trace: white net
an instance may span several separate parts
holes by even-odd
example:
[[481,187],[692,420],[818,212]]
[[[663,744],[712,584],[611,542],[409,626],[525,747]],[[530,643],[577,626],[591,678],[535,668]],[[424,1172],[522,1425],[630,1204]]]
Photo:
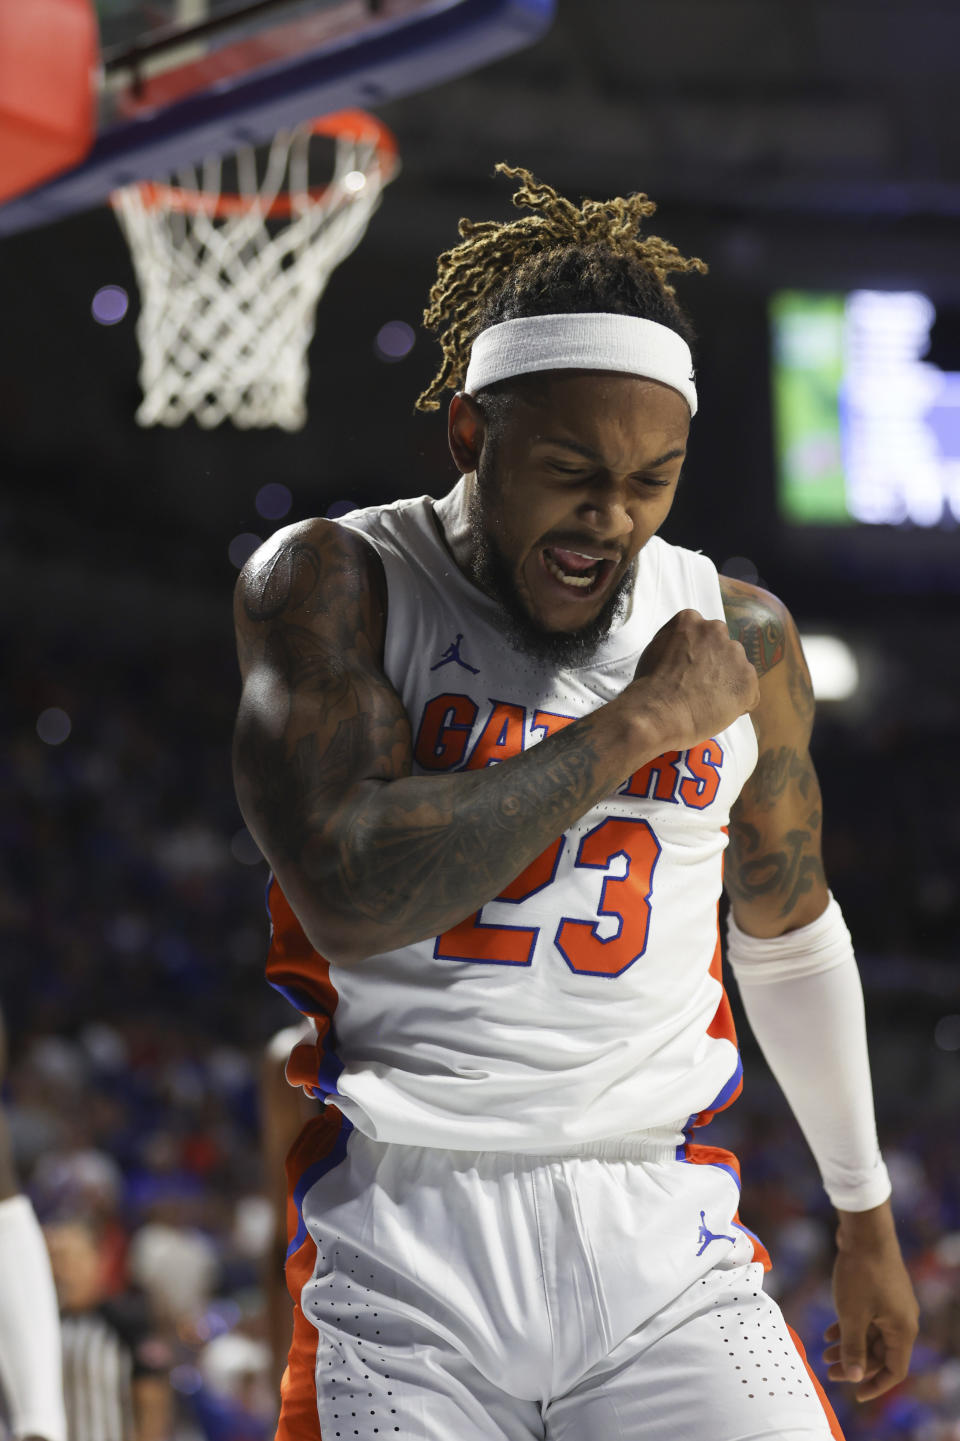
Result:
[[[316,305],[334,268],[357,246],[398,163],[387,131],[370,117],[353,112],[276,136],[264,163],[251,147],[236,154],[236,194],[223,195],[219,158],[179,172],[170,186],[134,185],[115,192],[110,199],[132,252],[141,298],[138,332],[143,398],[135,416],[141,425],[179,425],[192,415],[205,428],[229,418],[239,427],[301,428],[306,421],[307,352],[314,333]],[[319,131],[335,136],[333,175],[322,189],[310,189],[310,149]]]

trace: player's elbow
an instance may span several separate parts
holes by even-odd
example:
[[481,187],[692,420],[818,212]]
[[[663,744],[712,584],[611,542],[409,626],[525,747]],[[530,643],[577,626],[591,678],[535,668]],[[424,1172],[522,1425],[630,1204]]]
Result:
[[308,921],[301,919],[301,926],[309,942],[322,957],[332,965],[346,967],[364,960],[375,953],[376,947],[371,944],[358,943],[356,927],[343,923],[342,918],[333,919],[329,913],[323,915],[316,915]]
[[378,947],[372,937],[367,934],[367,927],[346,896],[340,895],[335,884],[320,884],[316,878],[299,867],[280,866],[274,868],[275,881],[294,914],[306,939],[319,956],[333,965],[350,966],[376,953]]

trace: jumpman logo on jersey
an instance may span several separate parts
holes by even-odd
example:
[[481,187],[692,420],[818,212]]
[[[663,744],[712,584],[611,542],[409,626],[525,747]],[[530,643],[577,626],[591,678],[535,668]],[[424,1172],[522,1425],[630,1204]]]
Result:
[[463,633],[458,633],[455,639],[444,653],[439,661],[429,669],[434,671],[449,663],[455,663],[474,674],[479,674],[479,669],[468,664],[461,658],[459,650],[463,637]]
[[705,1214],[702,1209],[700,1213],[701,1224],[699,1230],[698,1240],[701,1242],[700,1248],[696,1254],[700,1257],[711,1242],[723,1239],[727,1239],[736,1244],[737,1238],[724,1234],[716,1234],[709,1231],[705,1224]]

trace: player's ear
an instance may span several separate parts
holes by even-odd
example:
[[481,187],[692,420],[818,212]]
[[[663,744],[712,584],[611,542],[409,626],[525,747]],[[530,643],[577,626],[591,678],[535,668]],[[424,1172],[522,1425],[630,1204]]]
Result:
[[486,423],[481,410],[472,396],[457,391],[451,400],[448,415],[448,443],[453,458],[461,473],[468,474],[476,471],[483,447],[486,431]]

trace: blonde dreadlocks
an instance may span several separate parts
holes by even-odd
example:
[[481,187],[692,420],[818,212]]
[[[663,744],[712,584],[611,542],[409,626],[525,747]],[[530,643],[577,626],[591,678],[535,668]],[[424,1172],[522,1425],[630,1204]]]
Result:
[[586,200],[578,207],[524,169],[498,163],[496,172],[521,183],[511,198],[514,206],[535,212],[510,222],[460,220],[461,244],[439,255],[437,276],[423,317],[425,326],[437,334],[443,353],[442,367],[415,404],[419,410],[436,410],[443,391],[463,386],[472,343],[480,331],[501,320],[545,314],[596,311],[636,315],[668,325],[691,343],[692,330],[666,277],[672,272],[707,271],[703,260],[683,257],[673,245],[657,236],[639,237],[640,223],[655,212],[657,206],[642,193],[601,201]]

